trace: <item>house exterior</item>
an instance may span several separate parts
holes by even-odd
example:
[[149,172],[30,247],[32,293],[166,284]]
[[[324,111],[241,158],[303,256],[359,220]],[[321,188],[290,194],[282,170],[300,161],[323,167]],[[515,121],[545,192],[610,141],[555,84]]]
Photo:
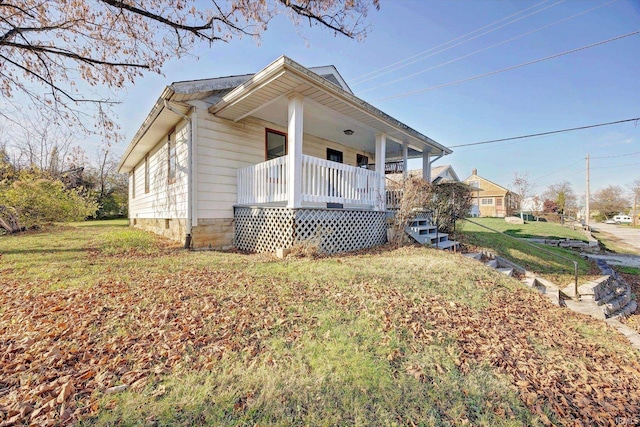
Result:
[[506,188],[499,185],[485,178],[481,177],[477,174],[477,169],[474,169],[471,176],[462,181],[474,189],[470,191],[474,197],[476,209],[472,209],[472,212],[479,212],[479,216],[484,217],[499,217],[512,216],[517,206],[517,199],[516,195]]
[[409,158],[423,159],[423,176],[430,177],[431,156],[449,155],[450,150],[353,95],[347,84],[333,66],[306,68],[284,56],[254,74],[173,83],[165,88],[126,150],[119,165],[119,172],[129,174],[129,206],[130,224],[185,243],[185,248],[237,248],[248,251],[269,252],[289,248],[297,242],[314,241],[322,252],[332,253],[353,250],[383,243],[386,239],[385,166],[388,161],[406,163]]
[[[451,181],[461,182],[457,174],[451,165],[431,166],[430,173],[430,182],[435,183],[446,181],[453,182]],[[387,173],[386,176],[387,180],[396,183],[401,183],[405,177],[405,173]],[[408,171],[408,176],[417,176],[422,177],[422,170],[413,169]]]

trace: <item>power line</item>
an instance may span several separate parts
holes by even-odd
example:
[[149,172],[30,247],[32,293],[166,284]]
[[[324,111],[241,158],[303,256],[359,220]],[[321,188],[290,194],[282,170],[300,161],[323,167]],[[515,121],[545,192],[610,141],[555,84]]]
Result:
[[591,167],[591,169],[601,169],[605,168],[622,167],[631,166],[640,165],[640,163],[632,163],[628,164],[619,164],[615,165],[603,166]]
[[582,162],[583,160],[584,159],[579,159],[579,160],[573,163],[568,166],[558,169],[554,171],[541,176],[535,178],[530,181],[534,182],[538,181],[541,179],[571,168],[577,164]]
[[567,132],[586,129],[617,124],[628,122],[636,121],[640,120],[640,116],[635,118],[609,122],[577,127],[564,129],[519,136],[499,139],[485,141],[451,146],[448,148],[455,148],[460,147],[480,145],[501,142],[505,141],[529,138],[540,136]]
[[566,55],[615,41],[628,37],[639,34],[640,30],[637,30],[626,34],[578,48],[556,54],[546,57],[523,63],[502,69],[479,75],[448,83],[434,86],[427,88],[403,93],[373,100],[374,101],[380,101],[408,96],[429,91],[462,83],[497,74],[515,69],[534,64]]
[[[454,63],[490,49],[510,42],[534,33],[574,18],[583,15],[592,11],[608,5],[616,1],[617,0],[612,0],[608,2],[570,16],[527,32],[511,38],[492,45],[442,63],[414,73],[408,75],[403,77],[362,90],[360,93],[365,93],[386,86],[405,80],[452,63]],[[435,53],[440,53],[440,51]]]
[[604,159],[611,158],[624,157],[636,155],[640,154],[640,152],[633,152],[635,153],[621,154],[619,155],[605,156],[591,157],[591,159]]
[[[352,85],[358,85],[370,80],[389,73],[398,69],[403,68],[418,61],[422,60],[446,50],[460,45],[484,35],[529,16],[540,12],[563,2],[563,0],[532,13],[507,23],[503,25],[476,36],[467,40],[462,41],[454,46],[444,47],[450,44],[487,28],[537,7],[549,1],[545,0],[535,5],[493,22],[463,35],[408,57],[404,59],[364,74],[352,79]],[[403,65],[398,65],[422,55],[441,48],[445,48],[444,49],[422,58],[416,59],[415,61],[409,62]],[[364,79],[362,78],[374,75],[373,77]]]

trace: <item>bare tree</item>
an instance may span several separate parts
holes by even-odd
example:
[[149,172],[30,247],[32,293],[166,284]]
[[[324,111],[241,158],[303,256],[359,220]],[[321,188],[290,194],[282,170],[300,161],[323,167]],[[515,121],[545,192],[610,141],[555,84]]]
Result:
[[512,187],[517,198],[517,201],[520,207],[521,217],[524,221],[524,210],[523,205],[531,189],[531,183],[529,179],[528,172],[521,173],[515,172],[513,181],[512,182]]
[[58,177],[67,167],[67,157],[69,154],[75,138],[73,134],[70,130],[55,126],[51,121],[46,121],[30,119],[27,126],[14,133],[13,146],[17,156],[17,161],[20,166],[30,168],[34,167],[45,173],[53,177]]
[[623,190],[620,186],[615,186],[611,185],[609,186],[597,191],[593,196],[593,204],[594,208],[607,218],[614,216],[619,213],[625,211],[629,206],[629,201],[624,197]]
[[637,222],[638,216],[638,203],[640,200],[640,179],[637,179],[630,184],[629,183],[629,187],[631,191],[631,195],[633,199],[633,225],[635,226]]
[[170,58],[187,54],[199,42],[214,44],[243,36],[259,37],[275,14],[288,14],[297,26],[304,21],[350,38],[363,38],[367,29],[364,19],[371,7],[379,8],[379,0],[211,0],[207,2],[199,0],[88,0],[71,2],[64,0],[0,0],[0,116],[16,124],[22,124],[23,99],[29,99],[32,109],[57,119],[60,123],[73,124],[87,131],[96,130],[87,125],[87,119],[92,119],[100,132],[113,136],[118,131],[110,116],[114,93],[149,71],[159,73],[164,63]]
[[545,200],[549,200],[556,203],[557,208],[557,212],[564,215],[568,215],[575,211],[577,207],[577,199],[571,185],[568,181],[560,181],[562,182],[555,183],[548,186],[546,191],[542,194]]

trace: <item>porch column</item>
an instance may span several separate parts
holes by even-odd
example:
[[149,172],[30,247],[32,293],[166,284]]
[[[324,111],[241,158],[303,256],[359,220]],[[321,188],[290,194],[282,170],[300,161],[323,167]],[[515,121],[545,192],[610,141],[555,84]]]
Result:
[[408,176],[408,144],[404,141],[402,145],[403,161],[403,177],[405,180]]
[[299,94],[295,93],[288,97],[288,137],[287,135],[288,161],[287,180],[288,198],[287,207],[292,208],[297,208],[301,207],[302,175],[302,151],[303,129],[303,96]]
[[423,167],[422,169],[423,173],[422,175],[423,179],[430,183],[431,181],[431,170],[430,155],[431,149],[429,148],[425,148],[423,152]]
[[376,134],[375,158],[376,172],[380,178],[379,187],[379,193],[380,197],[377,205],[376,210],[384,210],[386,203],[385,174],[386,152],[386,134]]

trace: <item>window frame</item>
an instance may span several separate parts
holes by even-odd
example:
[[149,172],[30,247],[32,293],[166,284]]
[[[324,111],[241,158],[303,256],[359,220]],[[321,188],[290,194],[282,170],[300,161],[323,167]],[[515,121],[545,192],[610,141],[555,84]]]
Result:
[[284,137],[284,156],[288,155],[288,137],[287,133],[273,129],[269,128],[265,128],[264,149],[265,153],[264,155],[265,161],[272,160],[283,156],[279,156],[272,158],[274,159],[269,159],[268,142],[268,137],[269,133],[280,135]]
[[[481,206],[494,206],[495,204],[494,199],[493,197],[489,197],[487,198],[481,198]],[[485,203],[487,201],[490,203]]]
[[136,195],[136,180],[135,167],[134,167],[131,172],[131,199],[135,199]]
[[145,194],[150,192],[150,184],[149,163],[149,155],[148,153],[145,157],[144,162],[144,170],[145,190]]
[[368,169],[369,161],[368,155],[356,153],[356,166],[360,168]]

